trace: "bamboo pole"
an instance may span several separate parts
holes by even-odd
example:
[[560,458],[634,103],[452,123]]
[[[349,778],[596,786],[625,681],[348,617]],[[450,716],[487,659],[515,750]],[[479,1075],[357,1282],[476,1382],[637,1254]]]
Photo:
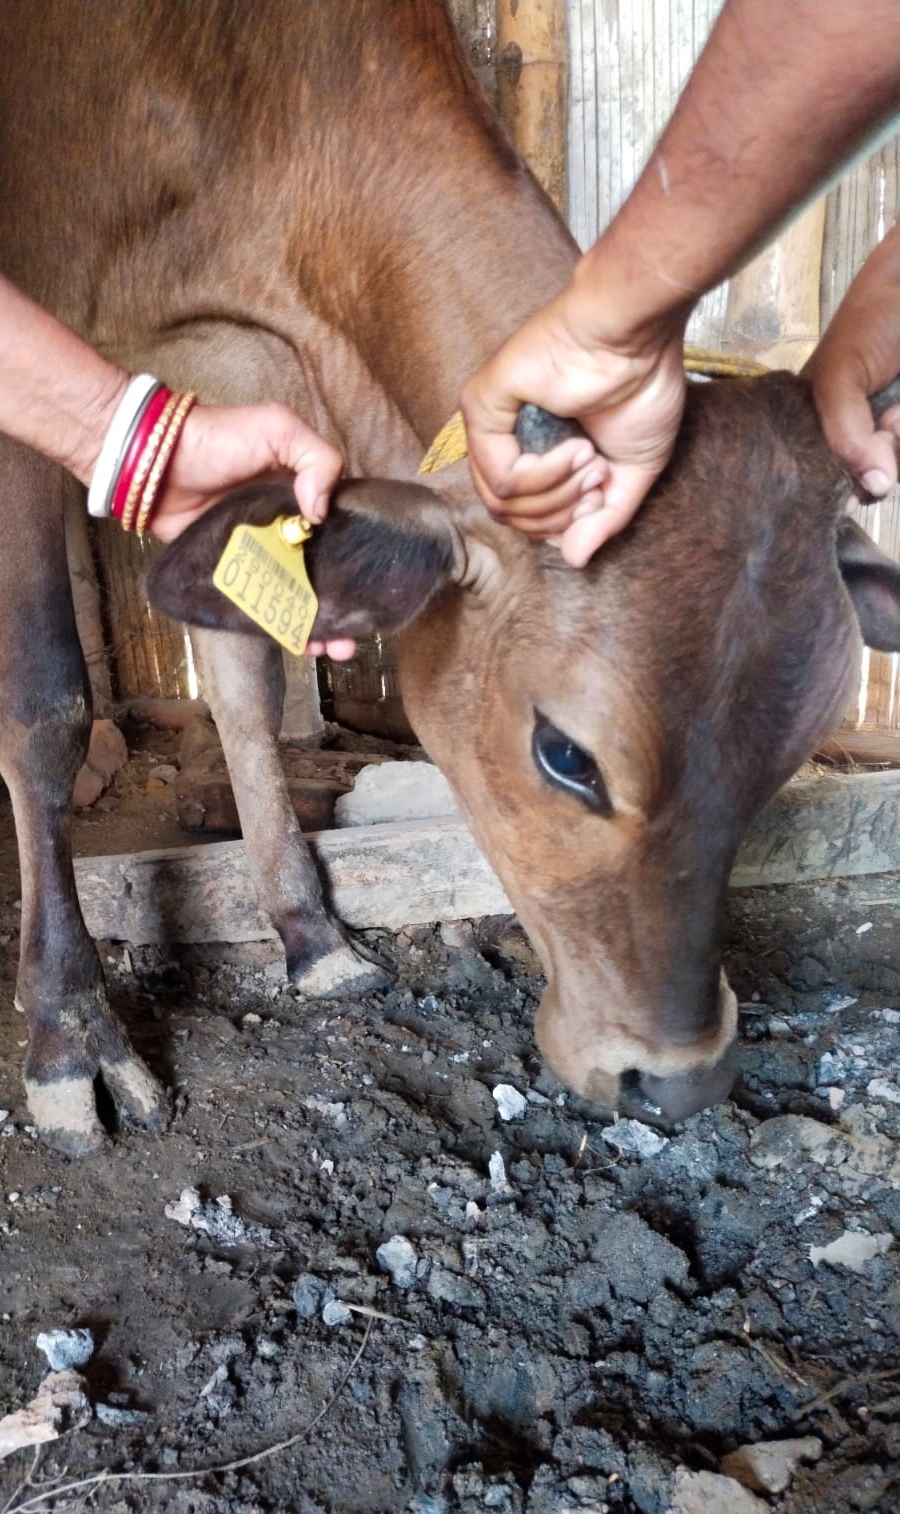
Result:
[[566,117],[568,62],[565,0],[498,0],[498,96],[500,113],[516,147],[563,215],[566,208]]
[[728,293],[725,320],[725,344],[729,350],[757,359],[773,367],[798,371],[815,347],[820,333],[820,294],[826,202],[824,196],[814,203],[778,237],[732,279]]
[[106,715],[112,702],[111,680],[101,610],[101,593],[85,505],[84,491],[73,479],[63,481],[66,547],[76,624],[87,667],[92,692],[95,715]]

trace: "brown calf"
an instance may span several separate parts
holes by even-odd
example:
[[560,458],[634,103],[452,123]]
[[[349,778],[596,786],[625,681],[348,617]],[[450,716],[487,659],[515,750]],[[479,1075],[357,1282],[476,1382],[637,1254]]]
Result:
[[[322,604],[316,635],[400,630],[404,698],[417,729],[450,780],[545,962],[548,984],[537,1033],[551,1064],[572,1086],[606,1104],[679,1116],[722,1095],[730,1082],[735,1000],[719,977],[717,931],[730,864],[746,822],[839,714],[852,684],[860,637],[834,549],[845,480],[824,449],[803,386],[781,378],[694,393],[679,455],[637,525],[583,574],[484,517],[461,466],[441,476],[439,493],[411,483],[347,483],[310,556]],[[565,282],[577,254],[562,224],[509,148],[471,84],[438,0],[254,0],[5,0],[0,9],[0,267],[117,360],[215,400],[285,399],[344,448],[352,474],[410,480],[423,450],[454,409],[462,380],[500,340]],[[92,1083],[102,1073],[124,1119],[159,1127],[165,1099],[107,1010],[100,968],[77,909],[67,837],[67,805],[90,717],[66,577],[58,470],[0,438],[2,617],[0,766],[13,798],[23,872],[22,948],[17,996],[31,1027],[26,1079],[31,1112],[45,1139],[73,1153],[102,1143]],[[373,972],[330,919],[289,805],[275,750],[283,679],[278,649],[237,622],[204,580],[231,520],[271,518],[287,498],[279,487],[223,504],[167,552],[153,578],[157,603],[227,632],[197,634],[204,683],[223,741],[260,897],[284,939],[290,975],[311,994],[372,983]],[[856,584],[871,582],[865,548],[857,544]]]

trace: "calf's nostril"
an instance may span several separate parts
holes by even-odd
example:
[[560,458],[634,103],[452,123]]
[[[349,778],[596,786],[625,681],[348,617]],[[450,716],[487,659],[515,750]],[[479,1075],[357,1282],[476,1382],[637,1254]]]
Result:
[[630,1069],[620,1074],[619,1087],[618,1112],[632,1118],[636,1118],[650,1124],[667,1122],[667,1117],[660,1105],[648,1096],[642,1085],[643,1074],[638,1069]]
[[665,1124],[685,1119],[691,1115],[720,1102],[727,1097],[733,1085],[737,1069],[737,1041],[733,1041],[716,1064],[665,1077],[634,1071],[625,1072],[620,1079],[619,1112],[652,1124]]

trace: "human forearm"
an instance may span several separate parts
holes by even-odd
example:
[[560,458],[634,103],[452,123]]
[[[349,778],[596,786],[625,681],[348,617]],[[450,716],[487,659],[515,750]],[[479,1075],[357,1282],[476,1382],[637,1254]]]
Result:
[[580,263],[574,285],[595,305],[598,340],[646,329],[654,338],[657,325],[684,319],[700,296],[730,274],[770,238],[786,215],[816,191],[900,105],[900,4],[895,0],[869,0],[865,6],[830,0],[728,0],[668,126],[620,215]]
[[110,420],[128,383],[128,375],[24,295],[18,288],[0,276],[0,430],[31,446],[64,465],[84,482],[88,482]]

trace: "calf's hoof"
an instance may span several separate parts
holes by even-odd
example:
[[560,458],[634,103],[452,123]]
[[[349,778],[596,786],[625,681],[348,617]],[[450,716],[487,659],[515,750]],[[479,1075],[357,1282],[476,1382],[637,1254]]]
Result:
[[347,942],[342,942],[310,963],[307,957],[300,961],[288,961],[288,974],[291,982],[306,997],[312,999],[331,998],[383,989],[389,986],[393,980],[389,972],[379,963],[364,956]]
[[284,944],[288,978],[293,986],[309,999],[332,998],[387,988],[394,980],[383,963],[366,951],[365,947],[347,939],[341,926],[330,917],[321,906],[294,910],[274,921]]
[[103,1149],[110,1138],[98,1114],[97,1085],[100,1081],[114,1108],[116,1129],[140,1128],[159,1135],[168,1125],[170,1111],[168,1096],[131,1044],[106,1005],[95,1004],[86,1024],[73,1015],[33,1031],[25,1071],[25,1088],[29,1112],[42,1140],[52,1149],[68,1156],[85,1156]]
[[[109,1142],[109,1135],[98,1117],[95,1077],[80,1073],[43,1080],[32,1076],[25,1079],[27,1104],[34,1123],[43,1142],[55,1151],[70,1157],[82,1157],[102,1150]],[[141,1128],[153,1134],[161,1134],[168,1124],[170,1110],[167,1095],[139,1056],[133,1055],[116,1063],[101,1062],[97,1071],[115,1107],[117,1125],[120,1129]]]

